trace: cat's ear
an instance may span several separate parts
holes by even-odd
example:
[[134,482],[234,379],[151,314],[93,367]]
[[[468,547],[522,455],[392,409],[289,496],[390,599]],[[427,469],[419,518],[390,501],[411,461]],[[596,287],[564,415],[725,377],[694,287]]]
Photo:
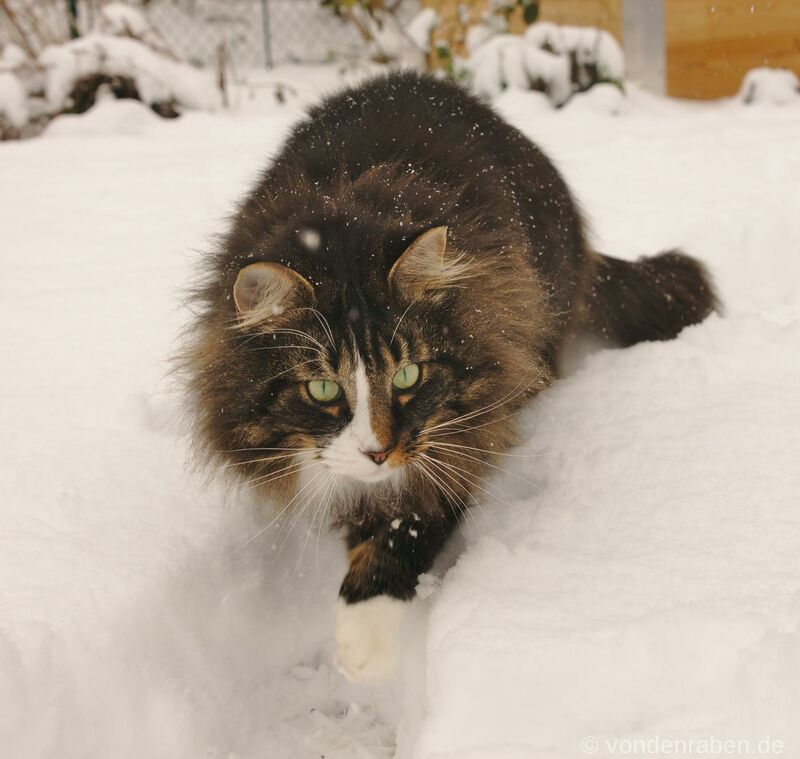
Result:
[[467,277],[470,266],[462,254],[449,252],[447,245],[447,226],[439,226],[424,232],[407,248],[391,268],[388,278],[390,284],[401,292],[417,298],[428,291],[445,289],[453,286]]
[[236,307],[241,319],[240,324],[245,326],[257,323],[270,317],[278,315],[289,309],[310,301],[314,295],[313,286],[299,274],[285,266],[270,262],[257,262],[241,269],[234,284],[233,294]]

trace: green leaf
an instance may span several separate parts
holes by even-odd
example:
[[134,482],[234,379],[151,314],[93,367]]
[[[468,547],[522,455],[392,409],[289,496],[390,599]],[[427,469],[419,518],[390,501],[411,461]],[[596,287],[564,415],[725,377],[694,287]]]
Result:
[[537,2],[532,2],[524,5],[523,18],[526,25],[531,25],[536,21],[539,11],[539,7]]

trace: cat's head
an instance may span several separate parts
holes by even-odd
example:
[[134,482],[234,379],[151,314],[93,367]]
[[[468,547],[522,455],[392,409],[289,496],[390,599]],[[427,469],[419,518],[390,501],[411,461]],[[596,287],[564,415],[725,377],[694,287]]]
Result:
[[[398,255],[358,270],[330,270],[324,275],[302,264],[303,259],[261,260],[240,267],[228,296],[236,311],[227,327],[206,348],[209,357],[194,383],[204,407],[205,431],[213,447],[252,483],[279,486],[297,482],[301,473],[336,474],[336,481],[388,486],[407,481],[409,475],[443,477],[431,460],[456,450],[447,446],[479,443],[474,451],[462,450],[468,456],[482,455],[477,448],[489,446],[485,437],[495,435],[502,448],[509,424],[490,427],[495,404],[502,414],[516,408],[538,372],[520,377],[513,304],[499,300],[486,266],[448,244],[448,228],[441,226],[422,232]],[[306,228],[294,232],[302,246],[318,252],[324,244],[324,232]]]

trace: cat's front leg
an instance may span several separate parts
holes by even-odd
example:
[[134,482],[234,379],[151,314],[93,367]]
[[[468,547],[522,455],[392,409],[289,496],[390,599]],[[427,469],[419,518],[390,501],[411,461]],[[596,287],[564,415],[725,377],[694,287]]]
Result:
[[430,521],[413,514],[370,524],[349,525],[347,538],[349,568],[340,590],[336,621],[336,664],[345,676],[356,682],[379,682],[388,679],[395,673],[400,652],[407,604],[414,596],[419,574],[428,570],[450,534],[454,523],[438,518]]

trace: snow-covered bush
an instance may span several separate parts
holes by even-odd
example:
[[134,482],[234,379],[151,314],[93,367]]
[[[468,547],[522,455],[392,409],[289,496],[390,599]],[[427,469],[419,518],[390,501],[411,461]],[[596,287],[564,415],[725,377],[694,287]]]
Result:
[[565,56],[555,54],[531,45],[521,36],[504,34],[493,37],[478,47],[466,61],[465,66],[471,87],[479,94],[486,97],[495,97],[508,88],[545,91],[555,105],[562,105],[572,94],[569,59]]
[[436,22],[436,13],[428,9],[424,9],[405,28],[399,13],[403,0],[398,0],[388,3],[383,0],[321,0],[321,5],[336,15],[352,24],[357,30],[366,46],[369,57],[375,62],[384,63],[393,63],[418,69],[425,68],[425,49],[429,44],[430,32]]
[[[47,47],[38,58],[45,70],[45,91],[48,104],[52,112],[76,111],[76,95],[92,85],[111,84],[113,90],[116,80],[121,88],[133,89],[129,94],[158,109],[164,104],[174,104],[177,108],[212,109],[220,105],[220,97],[209,74],[160,54],[138,40],[96,33],[66,43]],[[93,104],[93,98],[83,97],[82,102]]]
[[494,97],[507,88],[544,91],[556,107],[562,105],[576,92],[582,92],[599,83],[610,83],[621,88],[625,72],[623,52],[614,37],[603,30],[589,27],[560,26],[549,22],[543,22],[530,25],[524,35],[499,34],[492,36],[491,31],[482,26],[473,27],[467,38],[469,56],[462,66],[474,90],[484,97]]
[[49,46],[39,55],[39,61],[45,70],[45,90],[47,101],[53,112],[83,112],[93,105],[98,87],[107,85],[117,97],[140,99],[162,115],[173,116],[182,109],[213,109],[221,103],[211,76],[178,60],[140,11],[124,3],[114,2],[101,7],[91,34],[61,44]]
[[27,94],[22,84],[15,74],[8,72],[0,71],[0,140],[16,138],[29,119],[29,112],[27,102]]
[[30,73],[28,58],[22,49],[13,43],[8,43],[0,48],[0,140],[18,138],[31,116],[31,110],[28,101],[28,80]]
[[95,31],[108,33],[118,36],[130,36],[148,42],[147,37],[153,37],[153,30],[141,12],[132,6],[121,2],[112,2],[100,8],[99,17],[96,23]]
[[619,44],[611,34],[603,30],[591,27],[560,26],[549,22],[542,22],[530,26],[525,33],[526,40],[538,48],[570,57],[572,83],[581,91],[587,89],[597,82],[621,83],[625,74],[624,54]]
[[439,22],[439,16],[433,8],[426,7],[421,9],[405,27],[405,34],[418,49],[423,53],[427,55],[431,50],[433,32]]
[[744,104],[784,105],[791,102],[800,103],[800,79],[793,71],[786,69],[756,68],[747,72],[737,97]]
[[23,41],[25,49],[9,42],[0,48],[0,139],[27,137],[39,133],[49,120],[63,113],[81,113],[94,106],[100,88],[118,97],[140,100],[161,116],[173,117],[185,109],[214,109],[221,105],[221,94],[211,72],[199,70],[181,61],[140,9],[120,1],[94,5],[92,12],[83,15],[89,28],[76,29],[77,39],[68,39],[67,4],[49,6],[49,21],[55,21],[52,34],[44,34],[44,12],[30,16],[38,35],[30,35],[28,27],[15,27],[16,33]]
[[179,59],[169,47],[159,32],[151,24],[141,11],[125,3],[117,2],[112,2],[101,7],[94,25],[93,32],[115,36],[133,38],[145,44],[148,48],[173,60]]
[[0,51],[0,70],[5,72],[15,70],[21,68],[26,64],[28,57],[22,49],[18,45],[11,43],[3,45]]

